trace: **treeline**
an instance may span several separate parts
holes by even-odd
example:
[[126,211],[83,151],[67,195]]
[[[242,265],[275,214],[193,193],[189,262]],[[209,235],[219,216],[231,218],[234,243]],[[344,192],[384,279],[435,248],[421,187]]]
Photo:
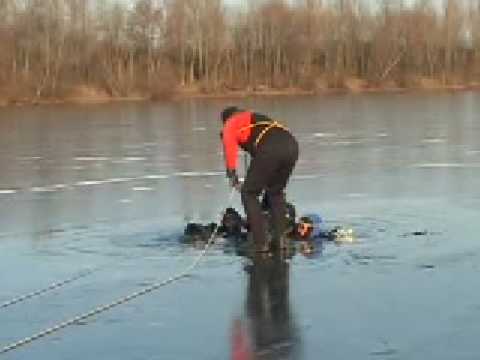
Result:
[[106,0],[0,0],[0,99],[13,101],[26,98],[43,98],[71,96],[158,97],[177,91],[216,93],[286,89],[316,90],[334,88],[420,87],[426,86],[471,85],[480,80],[480,1],[444,0],[442,8],[430,0],[420,0],[404,5],[402,0],[383,0],[374,4],[366,0],[245,0],[226,4],[223,0],[144,0],[117,2]]

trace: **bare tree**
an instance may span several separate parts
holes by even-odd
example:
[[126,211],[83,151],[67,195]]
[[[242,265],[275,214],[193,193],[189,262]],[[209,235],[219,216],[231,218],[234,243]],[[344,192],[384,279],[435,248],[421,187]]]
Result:
[[197,91],[214,92],[233,90],[304,88],[315,89],[318,84],[331,87],[343,87],[349,79],[360,79],[370,86],[420,86],[422,79],[445,84],[480,82],[480,1],[443,0],[442,12],[432,0],[380,0],[380,7],[367,0],[263,0],[244,0],[236,6],[226,5],[223,0],[135,0],[127,4],[111,0],[0,0],[0,98],[39,98],[60,96],[69,89],[83,86],[99,89],[113,96],[150,95],[175,91],[176,87]]

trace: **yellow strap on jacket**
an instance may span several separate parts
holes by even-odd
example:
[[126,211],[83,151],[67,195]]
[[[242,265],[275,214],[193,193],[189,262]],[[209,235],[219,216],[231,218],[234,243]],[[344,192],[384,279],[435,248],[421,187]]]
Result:
[[279,123],[275,120],[276,121],[268,122],[259,122],[252,124],[240,129],[240,131],[243,131],[247,129],[255,128],[255,127],[264,125],[266,126],[261,132],[258,136],[255,142],[255,147],[258,147],[258,145],[266,134],[270,130],[274,128],[280,128],[288,132],[290,132],[288,128],[283,125]]

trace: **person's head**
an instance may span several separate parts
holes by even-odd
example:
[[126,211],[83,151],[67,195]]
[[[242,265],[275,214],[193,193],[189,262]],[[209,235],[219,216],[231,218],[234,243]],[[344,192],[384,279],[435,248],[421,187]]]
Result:
[[227,106],[221,113],[221,118],[223,123],[225,124],[226,121],[233,115],[241,111],[237,106]]
[[297,233],[302,240],[310,239],[312,236],[314,228],[314,224],[312,219],[307,216],[305,216],[300,218],[298,223],[297,226]]
[[227,208],[224,215],[222,219],[222,225],[226,235],[229,236],[239,236],[241,232],[242,228],[242,220],[241,216],[235,209],[231,208]]

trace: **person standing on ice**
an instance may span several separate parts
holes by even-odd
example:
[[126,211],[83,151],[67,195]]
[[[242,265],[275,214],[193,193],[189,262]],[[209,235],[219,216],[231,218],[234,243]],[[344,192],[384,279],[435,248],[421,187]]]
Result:
[[[286,247],[285,229],[286,203],[284,191],[297,161],[299,152],[298,142],[286,127],[265,115],[240,109],[234,105],[224,109],[221,113],[223,128],[221,135],[224,148],[226,171],[231,186],[240,190],[242,201],[253,238],[257,252],[266,252],[275,251]],[[243,185],[240,184],[237,173],[238,151],[239,147],[251,155],[251,161]],[[259,199],[263,191],[270,206],[273,227],[272,239],[267,239],[267,228]]]

